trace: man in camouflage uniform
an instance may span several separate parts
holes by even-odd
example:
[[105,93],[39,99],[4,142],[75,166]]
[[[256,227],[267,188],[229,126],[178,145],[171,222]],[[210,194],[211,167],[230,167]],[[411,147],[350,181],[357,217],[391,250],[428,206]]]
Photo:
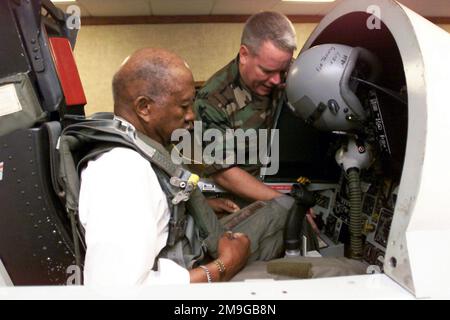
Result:
[[[274,125],[274,119],[283,96],[284,85],[284,79],[292,61],[293,54],[297,47],[295,28],[285,15],[275,12],[261,12],[250,17],[244,27],[238,56],[209,79],[202,89],[198,92],[194,106],[197,120],[202,121],[203,132],[209,129],[218,129],[224,136],[227,129],[241,129],[246,130],[272,129]],[[236,196],[241,205],[243,201],[271,200],[283,196],[279,192],[268,187],[257,178],[261,165],[241,164],[224,164],[216,163],[205,170],[215,183]],[[305,231],[310,241],[315,244],[308,246],[312,249],[317,249],[317,243],[314,234],[319,232],[313,218],[314,214],[311,209],[307,215],[308,223]],[[251,148],[258,148],[258,144],[254,141],[244,145],[236,145],[234,150],[228,150],[233,154],[237,154],[237,148],[246,148],[246,154],[251,154]],[[228,147],[225,142],[223,146],[226,152]]]
[[[224,135],[227,129],[256,129],[272,129],[277,107],[283,94],[283,79],[290,65],[293,53],[296,48],[296,33],[291,23],[284,15],[274,12],[262,12],[249,18],[244,28],[239,53],[236,58],[210,78],[199,92],[194,105],[197,120],[202,121],[204,133],[207,129],[219,129]],[[216,164],[206,170],[215,182],[230,192],[240,197],[251,201],[260,200],[270,200],[281,195],[263,184],[255,177],[259,172],[260,165]],[[251,147],[258,144],[249,142],[246,146],[239,145],[235,148],[246,148],[248,154]],[[225,151],[228,146],[224,143]]]

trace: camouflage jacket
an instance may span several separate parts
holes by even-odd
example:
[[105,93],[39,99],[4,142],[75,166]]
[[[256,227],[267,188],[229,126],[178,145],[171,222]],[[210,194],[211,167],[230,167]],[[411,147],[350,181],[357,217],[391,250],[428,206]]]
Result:
[[[239,72],[239,56],[232,61],[209,79],[197,94],[194,106],[197,121],[202,121],[203,133],[208,129],[217,129],[225,135],[227,129],[241,129],[247,132],[250,129],[255,129],[257,133],[259,129],[272,129],[275,113],[280,100],[282,96],[282,90],[276,90],[269,96],[262,97],[254,94],[246,87],[241,78]],[[239,148],[245,148],[247,156],[252,149],[257,149],[257,142],[251,140],[244,145],[237,143],[234,146],[224,143],[222,148],[226,151],[236,154]],[[239,164],[241,168],[254,175],[258,174],[260,165],[251,163],[247,164]],[[216,164],[206,170],[210,174],[237,165],[237,164]],[[203,148],[208,144],[203,143]]]

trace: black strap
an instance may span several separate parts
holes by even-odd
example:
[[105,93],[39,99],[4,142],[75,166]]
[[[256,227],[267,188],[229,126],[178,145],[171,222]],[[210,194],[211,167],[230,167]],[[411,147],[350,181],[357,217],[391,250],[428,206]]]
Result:
[[53,188],[56,194],[61,198],[64,191],[62,190],[58,181],[58,175],[57,168],[59,168],[59,155],[57,151],[57,144],[62,130],[60,122],[48,122],[44,123],[44,127],[45,127],[48,134],[49,142],[50,160],[51,176]]
[[311,125],[317,121],[322,115],[325,110],[327,109],[327,105],[321,102],[311,115],[310,115],[306,121],[307,124]]

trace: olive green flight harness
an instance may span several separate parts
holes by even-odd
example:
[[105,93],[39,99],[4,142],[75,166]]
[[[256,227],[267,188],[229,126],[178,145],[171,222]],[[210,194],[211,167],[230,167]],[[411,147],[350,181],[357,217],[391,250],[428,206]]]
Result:
[[216,218],[214,212],[209,207],[197,186],[198,176],[171,162],[170,154],[159,144],[148,137],[139,133],[132,125],[110,114],[104,115],[100,118],[85,119],[81,122],[70,125],[64,129],[58,142],[59,158],[59,180],[64,192],[65,206],[71,222],[77,266],[82,267],[82,257],[80,243],[86,250],[86,245],[84,241],[84,230],[78,219],[78,204],[80,188],[80,176],[88,161],[93,160],[116,147],[126,147],[136,151],[151,163],[166,196],[171,214],[169,225],[169,234],[166,247],[162,250],[158,257],[166,257],[189,269],[204,259],[206,251],[213,258],[217,258],[217,246],[219,238],[225,230]]

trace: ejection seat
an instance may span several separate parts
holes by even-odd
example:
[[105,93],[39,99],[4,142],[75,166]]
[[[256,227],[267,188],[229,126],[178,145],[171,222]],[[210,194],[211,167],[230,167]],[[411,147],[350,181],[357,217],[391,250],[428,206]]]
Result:
[[66,23],[67,16],[48,0],[36,1],[8,1],[0,1],[0,34],[3,44],[0,53],[0,269],[6,274],[0,274],[5,283],[13,285],[63,285],[77,272],[74,243],[69,219],[60,198],[62,194],[54,171],[57,166],[56,144],[62,128],[67,122],[63,120],[71,115],[83,115],[86,101],[72,53],[72,48],[75,42],[76,32],[67,29]]

